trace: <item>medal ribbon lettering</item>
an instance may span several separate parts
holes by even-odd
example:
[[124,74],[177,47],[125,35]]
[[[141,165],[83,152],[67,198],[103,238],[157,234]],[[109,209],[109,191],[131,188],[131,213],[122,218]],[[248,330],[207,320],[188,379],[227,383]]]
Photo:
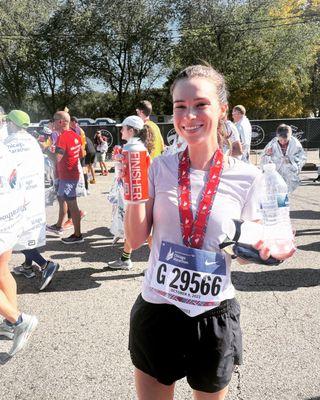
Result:
[[195,220],[193,217],[191,199],[190,168],[190,160],[187,146],[179,162],[178,177],[178,186],[179,184],[178,195],[179,209],[181,229],[183,240],[185,246],[200,249],[202,248],[205,235],[207,229],[208,219],[218,187],[223,166],[223,152],[219,149],[216,151],[210,163],[210,168],[207,180],[204,188],[202,192],[198,208],[196,211]]

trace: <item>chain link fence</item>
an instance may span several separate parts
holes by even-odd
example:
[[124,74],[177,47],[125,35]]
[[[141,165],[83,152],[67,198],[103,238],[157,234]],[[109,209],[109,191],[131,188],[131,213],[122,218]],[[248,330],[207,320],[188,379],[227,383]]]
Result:
[[[276,129],[279,125],[284,123],[292,127],[293,135],[299,139],[305,149],[309,150],[314,149],[320,149],[320,118],[306,118],[302,119],[281,119],[259,120],[250,120],[252,127],[252,140],[251,144],[252,154],[257,156],[265,146],[276,134]],[[92,140],[97,130],[103,131],[101,132],[107,138],[109,146],[108,157],[111,153],[114,145],[121,144],[121,139],[120,128],[116,127],[115,124],[108,124],[104,125],[83,125],[82,128]],[[162,135],[166,145],[172,144],[176,134],[172,123],[158,123]],[[37,127],[36,130],[41,131],[43,127]]]

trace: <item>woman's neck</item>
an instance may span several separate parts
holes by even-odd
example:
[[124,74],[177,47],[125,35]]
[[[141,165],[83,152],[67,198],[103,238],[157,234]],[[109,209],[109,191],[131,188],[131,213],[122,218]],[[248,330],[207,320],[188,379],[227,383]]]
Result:
[[198,170],[209,170],[210,168],[210,162],[215,152],[218,148],[218,144],[216,143],[210,146],[208,146],[205,142],[205,145],[189,146],[189,152],[190,164],[191,168]]

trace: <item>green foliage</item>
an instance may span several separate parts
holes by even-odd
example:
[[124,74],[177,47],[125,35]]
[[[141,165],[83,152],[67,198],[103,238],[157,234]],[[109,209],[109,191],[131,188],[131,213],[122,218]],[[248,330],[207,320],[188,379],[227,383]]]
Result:
[[122,110],[127,108],[126,104],[132,95],[139,97],[142,89],[150,87],[165,71],[164,64],[165,54],[170,50],[171,42],[171,35],[167,28],[172,16],[171,2],[167,0],[136,0],[132,1],[117,2],[111,1],[84,2],[84,7],[90,11],[91,15],[86,26],[87,35],[89,39],[89,47],[86,60],[96,78],[100,79],[117,97],[117,107]]
[[[207,61],[225,75],[229,86],[231,106],[237,103],[244,103],[251,118],[265,118],[305,116],[320,109],[320,0],[203,0],[196,2],[189,0],[57,0],[13,0],[0,3],[0,104],[8,109],[13,107],[22,108],[31,113],[35,119],[47,117],[57,110],[68,106],[72,113],[81,116],[121,118],[135,112],[135,106],[138,100],[147,98],[151,100],[156,114],[172,114],[169,89],[176,73],[186,65]],[[98,91],[92,90],[92,80],[97,82]],[[154,88],[166,79],[162,88]]]
[[39,25],[47,20],[49,15],[57,4],[57,2],[52,0],[41,0],[36,2],[29,0],[12,0],[9,2],[1,2],[0,7],[0,98],[7,108],[15,107],[28,108],[26,101],[27,96],[32,86],[32,80],[29,72],[30,62],[29,58],[30,40],[29,36]]
[[[269,116],[298,115],[303,114],[303,101],[304,93],[310,85],[309,68],[314,62],[316,46],[319,41],[319,18],[304,15],[306,10],[300,2],[259,0],[247,1],[213,1],[205,0],[201,2],[201,7],[196,7],[192,1],[184,0],[179,5],[179,9],[182,31],[182,36],[175,49],[174,65],[180,67],[204,60],[208,62],[224,74],[229,85],[232,104],[238,103],[241,98],[245,104],[258,105],[252,109],[254,115]],[[259,108],[267,103],[269,108]],[[283,90],[286,94],[284,99]]]

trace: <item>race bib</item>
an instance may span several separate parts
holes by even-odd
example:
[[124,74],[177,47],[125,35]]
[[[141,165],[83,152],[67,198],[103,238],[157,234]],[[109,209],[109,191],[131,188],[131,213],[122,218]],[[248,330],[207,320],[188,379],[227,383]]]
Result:
[[153,272],[151,280],[151,288],[159,295],[167,299],[187,314],[191,316],[196,316],[215,307],[219,306],[220,302],[224,300],[223,293],[227,283],[226,262],[223,254],[206,251],[162,241],[160,249],[159,259]]

